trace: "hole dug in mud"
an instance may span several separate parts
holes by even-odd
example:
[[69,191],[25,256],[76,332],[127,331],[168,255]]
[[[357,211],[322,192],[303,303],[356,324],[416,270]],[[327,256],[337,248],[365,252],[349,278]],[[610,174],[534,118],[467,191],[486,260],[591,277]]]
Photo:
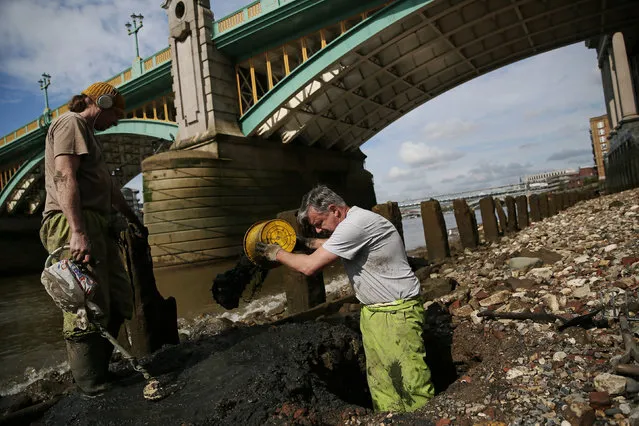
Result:
[[361,341],[352,340],[341,348],[320,346],[318,350],[318,357],[310,362],[312,372],[324,383],[328,392],[332,393],[344,402],[367,408],[372,408],[372,403],[366,377],[365,359]]

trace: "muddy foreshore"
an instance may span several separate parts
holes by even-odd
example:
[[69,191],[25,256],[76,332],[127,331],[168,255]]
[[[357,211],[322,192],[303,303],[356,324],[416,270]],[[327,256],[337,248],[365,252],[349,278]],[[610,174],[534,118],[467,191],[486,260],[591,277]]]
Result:
[[[142,397],[143,379],[121,360],[111,365],[120,380],[101,398],[85,399],[72,389],[69,373],[52,373],[15,395],[0,398],[1,424],[131,424],[213,424],[217,425],[342,424],[480,424],[609,425],[639,424],[639,381],[615,374],[615,367],[626,350],[618,322],[620,312],[633,319],[639,308],[639,189],[584,201],[526,229],[473,251],[455,250],[451,259],[431,265],[415,262],[428,309],[424,336],[430,365],[438,394],[427,406],[413,414],[373,413],[364,376],[364,357],[358,327],[358,308],[351,296],[293,320],[282,319],[282,310],[236,322],[204,315],[194,321],[181,323],[183,342],[141,361],[164,383],[174,386],[175,392],[161,401],[149,402]],[[552,314],[524,320],[487,319],[479,314],[484,311]],[[600,309],[593,321],[559,330],[564,320]]]

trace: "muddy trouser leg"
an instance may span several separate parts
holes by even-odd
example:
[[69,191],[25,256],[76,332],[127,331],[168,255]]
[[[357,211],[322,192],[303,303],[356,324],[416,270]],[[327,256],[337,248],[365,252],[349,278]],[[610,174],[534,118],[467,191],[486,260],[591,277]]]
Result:
[[425,362],[425,350],[422,336],[424,312],[421,302],[414,300],[398,301],[394,305],[380,307],[364,306],[361,311],[360,322],[366,358],[368,382],[374,409],[378,411],[413,411],[425,405],[434,395],[434,389],[430,376],[430,371]]
[[[110,299],[111,301],[110,317],[106,329],[116,340],[125,319],[131,319],[133,310],[133,293],[129,278],[123,263],[119,247],[116,240],[111,237],[107,237],[107,250]],[[109,360],[113,351],[113,345],[107,341],[107,351]]]
[[[107,379],[108,368],[107,347],[108,342],[102,338],[95,327],[91,325],[86,331],[75,328],[75,315],[64,311],[63,335],[67,342],[67,349],[71,370],[75,380],[81,390],[88,394],[93,394],[101,392]],[[105,315],[98,321],[107,328],[110,323],[112,302],[109,278],[110,274],[107,239],[107,221],[105,217],[94,212],[86,211],[82,214],[85,227],[91,243],[91,255],[98,262],[94,269],[98,285],[93,300],[101,309]],[[44,222],[40,232],[40,236],[45,248],[50,252],[63,245],[68,243],[70,235],[69,225],[61,212],[50,217]],[[61,258],[68,258],[70,253],[66,250]]]

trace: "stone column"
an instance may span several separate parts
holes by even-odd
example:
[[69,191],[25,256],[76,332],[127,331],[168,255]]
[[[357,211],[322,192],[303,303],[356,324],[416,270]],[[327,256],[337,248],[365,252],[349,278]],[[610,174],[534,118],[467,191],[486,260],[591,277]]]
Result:
[[[326,301],[325,287],[324,283],[323,274],[321,271],[312,276],[308,277],[301,273],[287,267],[283,272],[282,281],[283,279],[287,301],[287,309],[289,314],[300,313]],[[277,213],[277,218],[285,220],[292,225],[295,230],[296,234],[301,235],[302,231],[296,216],[297,210],[291,210]]]
[[482,223],[484,232],[484,237],[486,241],[497,241],[499,237],[497,222],[495,215],[495,205],[494,201],[492,197],[484,197],[479,202],[482,219]]
[[522,229],[529,226],[528,209],[528,203],[526,195],[521,195],[516,198],[518,225],[519,228]]
[[529,196],[530,212],[530,220],[533,222],[538,222],[541,220],[540,207],[539,197],[538,194],[532,194]]
[[162,6],[167,11],[169,24],[169,41],[172,63],[173,90],[175,95],[176,119],[179,129],[176,146],[182,148],[209,141],[217,134],[221,133],[238,136],[243,136],[238,124],[239,108],[235,72],[233,63],[215,48],[212,37],[213,17],[209,0],[166,0]]
[[378,204],[372,207],[372,211],[382,216],[388,220],[394,225],[404,242],[403,227],[402,220],[402,216],[398,206],[398,202],[389,201],[383,204]]
[[619,100],[619,94],[617,78],[614,66],[613,55],[611,51],[609,57],[608,63],[609,62],[613,91],[614,97],[613,95],[612,103],[611,107],[614,112],[614,124],[611,123],[612,129],[610,129],[615,131],[622,117],[621,114]]
[[508,232],[516,232],[518,229],[515,199],[511,196],[507,196],[505,199],[507,209],[508,221],[507,226]]
[[479,236],[477,227],[477,223],[474,211],[469,208],[465,199],[454,199],[453,204],[454,212],[461,243],[464,248],[475,249],[479,244]]
[[420,206],[424,232],[428,255],[429,260],[443,259],[450,256],[450,252],[446,227],[440,204],[437,200],[431,199],[432,200],[422,202]]
[[614,61],[615,75],[616,77],[620,109],[620,122],[639,119],[633,85],[624,38],[622,32],[616,32],[612,38],[612,50]]

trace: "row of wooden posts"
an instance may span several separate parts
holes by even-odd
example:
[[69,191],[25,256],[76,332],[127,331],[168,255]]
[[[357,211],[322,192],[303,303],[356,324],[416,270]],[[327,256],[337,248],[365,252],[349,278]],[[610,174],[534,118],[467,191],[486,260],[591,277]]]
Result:
[[[485,241],[490,242],[498,241],[501,236],[519,231],[527,227],[533,222],[538,222],[576,204],[577,202],[592,198],[597,195],[594,190],[579,190],[553,193],[549,192],[514,197],[510,196],[505,197],[504,201],[488,196],[479,200],[479,207],[482,219],[483,235]],[[443,259],[450,256],[450,249],[447,230],[440,204],[437,200],[432,199],[421,203],[421,214],[427,251],[429,260]],[[474,211],[468,205],[465,199],[454,199],[453,206],[460,242],[463,248],[474,249],[480,245],[479,229]],[[389,202],[376,206],[372,209],[392,221],[401,233],[401,214],[396,202]]]
[[[479,202],[483,229],[483,239],[488,242],[498,241],[501,236],[522,230],[531,224],[552,216],[580,201],[591,199],[597,195],[595,190],[583,189],[573,191],[524,195],[516,197],[506,196],[503,203],[498,199],[490,196],[482,198]],[[320,272],[313,276],[309,277],[285,267],[282,271],[287,298],[287,307],[289,315],[302,312],[325,302],[326,298],[323,274]],[[428,257],[432,261],[450,256],[450,248],[446,226],[440,204],[436,199],[421,202],[421,213]],[[455,199],[452,204],[462,248],[475,249],[480,245],[480,237],[474,210],[469,207],[465,199]],[[373,206],[372,210],[388,219],[396,227],[403,239],[402,217],[397,202],[387,202]],[[296,216],[296,209],[277,214],[277,218],[285,220],[291,224],[297,233],[301,232]]]

